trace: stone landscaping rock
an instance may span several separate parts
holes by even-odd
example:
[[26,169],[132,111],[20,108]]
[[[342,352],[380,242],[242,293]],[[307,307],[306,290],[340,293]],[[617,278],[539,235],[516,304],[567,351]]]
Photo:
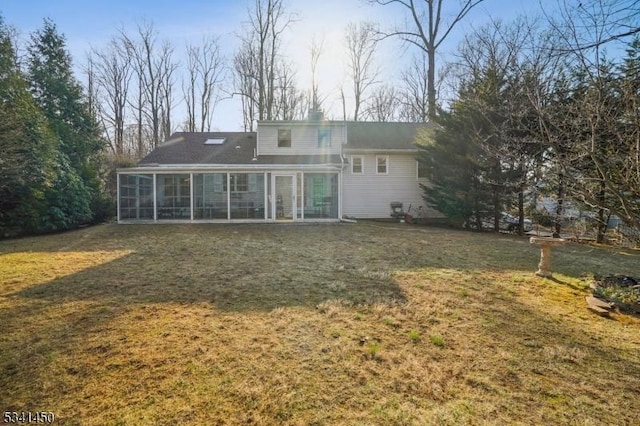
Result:
[[638,285],[639,279],[624,275],[610,275],[608,276],[596,276],[594,281],[590,285],[593,295],[586,298],[587,303],[590,310],[601,315],[605,315],[603,311],[609,312],[613,309],[626,312],[636,313],[640,313],[640,285]]

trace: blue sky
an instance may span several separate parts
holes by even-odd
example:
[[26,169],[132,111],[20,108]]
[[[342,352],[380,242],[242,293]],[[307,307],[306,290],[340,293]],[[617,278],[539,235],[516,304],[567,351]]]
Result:
[[[168,1],[164,0],[115,0],[94,2],[85,0],[0,0],[0,12],[8,24],[16,27],[26,40],[29,33],[40,27],[44,18],[51,18],[66,37],[69,50],[78,69],[84,60],[86,52],[92,47],[99,48],[121,28],[133,32],[138,22],[153,22],[161,37],[171,40],[177,52],[182,51],[188,41],[196,42],[206,35],[214,34],[219,37],[228,58],[232,57],[243,22],[247,19],[247,1],[197,0]],[[286,3],[297,18],[284,45],[287,57],[296,67],[300,88],[310,87],[309,47],[313,37],[324,38],[324,50],[319,62],[320,91],[326,94],[335,93],[340,84],[345,83],[344,48],[342,43],[345,26],[351,21],[372,20],[389,27],[402,23],[403,17],[399,8],[372,6],[361,0],[290,0]],[[488,21],[489,16],[509,20],[520,14],[533,15],[540,12],[540,3],[536,0],[485,0],[455,31],[450,39],[440,50],[442,60],[455,49],[463,33],[472,25],[478,26]],[[378,54],[378,64],[385,79],[391,82],[411,55],[390,39],[382,45]],[[225,100],[217,105],[214,126],[220,130],[240,130],[242,121],[239,103],[235,100]],[[324,105],[331,115],[339,116],[339,102],[336,96],[328,95]],[[556,0],[541,0],[550,8],[556,4]],[[450,0],[449,4],[456,6],[459,0]]]

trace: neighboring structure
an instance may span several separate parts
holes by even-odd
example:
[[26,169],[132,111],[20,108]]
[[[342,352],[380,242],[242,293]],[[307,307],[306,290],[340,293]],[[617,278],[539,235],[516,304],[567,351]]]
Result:
[[[405,207],[424,205],[420,183],[427,182],[416,161],[415,138],[419,125],[406,123],[385,123],[310,120],[306,121],[259,121],[256,133],[234,132],[197,133],[178,132],[139,162],[137,167],[118,170],[118,223],[175,221],[190,222],[267,221],[337,221],[346,216],[361,218],[390,218],[390,202],[401,201]],[[442,217],[438,212],[429,211],[428,215]]]

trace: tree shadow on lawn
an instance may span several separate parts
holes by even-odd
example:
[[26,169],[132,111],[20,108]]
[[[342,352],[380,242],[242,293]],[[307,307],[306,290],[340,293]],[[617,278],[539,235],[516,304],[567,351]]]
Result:
[[[270,311],[275,308],[296,306],[305,307],[314,307],[323,302],[337,299],[351,305],[386,303],[404,303],[406,299],[401,289],[389,274],[381,271],[355,270],[340,266],[329,268],[289,265],[285,267],[274,265],[226,265],[222,262],[213,262],[204,257],[178,262],[167,259],[154,261],[144,255],[133,253],[107,263],[92,267],[70,275],[32,286],[10,295],[14,297],[49,300],[55,303],[74,300],[113,302],[119,304],[168,303],[188,304],[209,303],[224,311]],[[211,263],[218,263],[212,271]]]
[[[498,421],[520,420],[523,411],[531,412],[531,420],[559,423],[598,418],[603,423],[610,421],[607,408],[612,404],[622,411],[618,420],[623,421],[633,414],[633,403],[640,395],[633,378],[640,376],[640,361],[629,354],[615,355],[615,338],[603,345],[592,333],[577,329],[575,321],[564,323],[562,316],[552,315],[519,302],[517,296],[490,282],[474,296],[479,301],[460,307],[464,318],[473,317],[465,325],[475,334],[468,342],[463,334],[450,338],[446,327],[453,321],[458,329],[461,324],[443,312],[434,313],[441,323],[445,346],[429,361],[428,368],[455,372],[459,362],[468,365],[445,382],[439,384],[448,402],[477,403],[477,411],[483,407],[478,401],[488,400],[488,407],[499,408]],[[392,300],[403,302],[404,296],[395,280],[385,276],[347,267],[311,272],[304,268],[296,273],[308,277],[309,284],[296,281],[295,273],[278,281],[265,272],[220,270],[225,279],[212,280],[204,276],[188,274],[194,264],[188,266],[170,262],[145,268],[146,256],[131,254],[112,262],[18,292],[14,296],[37,299],[27,306],[13,308],[8,326],[32,325],[36,335],[47,336],[41,343],[22,342],[24,346],[33,348],[20,359],[13,355],[18,352],[7,341],[0,345],[9,358],[2,360],[6,397],[6,407],[17,410],[15,395],[19,388],[15,384],[28,369],[33,377],[49,377],[51,366],[42,360],[49,354],[89,355],[101,357],[108,346],[100,339],[101,333],[114,334],[109,322],[130,307],[126,304],[163,303],[195,303],[210,302],[223,311],[266,310],[282,306],[310,307],[331,299],[341,299],[349,303],[382,303]],[[82,363],[70,365],[67,360],[62,375],[51,382],[63,386],[70,395],[87,396],[84,382],[93,372]],[[95,302],[54,319],[40,317],[36,309],[76,300]],[[19,400],[28,404],[42,404],[47,391],[38,387],[28,391],[30,400]],[[147,383],[131,395],[134,406],[140,402],[139,392],[155,392],[153,384]],[[144,278],[160,273],[172,283],[160,285]],[[424,297],[446,299],[444,288]],[[174,361],[182,354],[179,349],[168,346]],[[137,277],[127,276],[126,271],[138,267]],[[114,388],[109,392],[126,393],[124,389]],[[328,285],[319,284],[323,279],[333,283]],[[423,372],[415,371],[418,382]],[[219,344],[203,340],[202,345]],[[248,345],[245,351],[259,350]],[[430,398],[416,393],[415,398]],[[464,396],[455,396],[463,388]],[[578,403],[567,403],[577,397]],[[196,353],[192,361],[203,355]],[[128,369],[121,374],[133,374]],[[235,397],[230,388],[229,398]],[[264,376],[266,384],[272,379]]]
[[[275,308],[293,306],[314,307],[323,302],[337,299],[349,304],[405,303],[406,296],[393,277],[393,272],[431,268],[474,272],[485,270],[535,271],[539,258],[539,249],[526,239],[511,236],[479,234],[450,230],[393,226],[271,226],[262,224],[231,226],[109,226],[77,234],[77,238],[54,245],[49,241],[48,249],[98,250],[108,248],[129,251],[125,256],[47,282],[36,284],[12,294],[16,297],[43,299],[58,302],[67,300],[112,301],[122,304],[155,303],[210,303],[224,311],[269,311]],[[588,273],[633,273],[627,267],[640,259],[640,254],[615,257],[616,250],[598,249],[572,244],[553,250],[553,271],[575,277]]]
[[[507,270],[535,272],[539,250],[523,239],[500,237],[469,243],[467,234],[428,232],[393,239],[393,230],[373,233],[356,228],[354,237],[344,235],[341,228],[307,228],[292,245],[286,234],[291,230],[266,228],[247,235],[240,234],[232,241],[212,239],[209,250],[189,243],[201,229],[189,229],[184,237],[168,234],[175,244],[162,240],[133,245],[123,238],[117,248],[131,250],[128,254],[106,263],[89,267],[76,273],[37,284],[5,296],[28,301],[0,312],[10,329],[31,324],[36,335],[43,336],[42,351],[53,353],[68,351],[74,356],[76,343],[88,352],[100,351],[99,337],[102,332],[109,333],[111,320],[138,305],[158,303],[177,304],[210,304],[223,312],[269,311],[279,307],[314,308],[325,301],[340,300],[352,305],[403,304],[409,298],[393,275],[393,271],[409,271],[429,268],[462,271]],[[463,317],[472,317],[467,326],[477,339],[467,343],[462,335],[450,339],[446,326],[453,320],[442,312],[435,312],[443,325],[442,331],[446,344],[442,353],[454,360],[466,357],[468,368],[448,386],[473,388],[470,398],[514,394],[505,404],[506,418],[518,409],[508,405],[515,403],[544,411],[541,417],[553,422],[553,413],[561,413],[568,422],[581,406],[566,409],[549,401],[576,396],[573,385],[587,393],[604,384],[609,400],[594,392],[580,398],[605,413],[610,401],[630,413],[638,391],[630,378],[640,376],[639,360],[628,354],[616,356],[612,342],[606,347],[594,339],[592,333],[581,331],[574,321],[565,324],[560,317],[521,303],[515,295],[489,283],[472,295],[480,301],[469,306],[458,300]],[[554,251],[554,271],[571,277],[598,266],[620,268],[626,265],[606,256],[591,257],[590,248],[570,245]],[[23,359],[3,358],[5,377],[14,377],[13,372],[33,368],[35,377],[48,375],[36,342],[6,342],[1,345],[6,357],[15,357],[20,343],[33,348]],[[51,312],[57,305],[76,301],[87,302],[56,318],[41,317],[40,312]],[[529,377],[524,390],[519,378],[527,375],[528,368],[537,371],[541,382],[535,384]],[[451,289],[442,288],[422,296],[434,299],[451,297]],[[509,354],[482,359],[483,346],[494,348],[496,353]],[[46,390],[32,390],[32,405],[41,403]],[[584,363],[605,366],[599,372],[591,369],[580,370]],[[83,371],[69,371],[69,375],[82,377]],[[463,356],[456,351],[462,346],[469,346]],[[95,340],[84,344],[86,336],[95,336]],[[625,372],[621,381],[614,371]],[[441,361],[446,368],[447,356],[441,356]],[[143,317],[146,310],[135,312]],[[327,244],[313,244],[321,239]]]

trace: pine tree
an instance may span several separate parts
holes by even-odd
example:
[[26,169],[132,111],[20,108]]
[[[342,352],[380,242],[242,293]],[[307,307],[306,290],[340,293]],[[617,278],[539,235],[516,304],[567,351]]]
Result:
[[[68,169],[69,174],[60,185],[68,190],[76,190],[73,206],[69,205],[66,212],[62,215],[68,219],[65,223],[72,226],[102,215],[101,208],[104,204],[104,193],[99,176],[104,141],[100,136],[99,127],[89,108],[81,86],[73,76],[71,58],[67,51],[64,37],[58,33],[55,24],[45,19],[43,28],[32,34],[28,52],[28,78],[31,92],[36,102],[48,120],[51,128],[60,141],[60,149],[59,162],[62,170]],[[90,206],[89,215],[85,214],[85,206]],[[65,212],[65,207],[60,205],[61,211]]]
[[57,179],[57,166],[56,162],[57,140],[48,127],[48,122],[34,102],[27,88],[27,84],[18,67],[15,49],[12,43],[9,29],[0,18],[0,235],[12,235],[27,232],[39,232],[49,227],[42,220],[48,210],[48,199]]
[[470,136],[472,131],[469,125],[467,113],[463,105],[459,103],[449,112],[441,112],[437,118],[438,127],[432,139],[426,132],[418,137],[421,148],[419,160],[430,173],[430,181],[428,185],[423,185],[425,203],[441,212],[451,220],[454,225],[464,225],[469,228],[481,229],[483,220],[489,207],[486,201],[488,197],[487,188],[480,180],[485,168],[477,161],[481,156],[481,152]]

